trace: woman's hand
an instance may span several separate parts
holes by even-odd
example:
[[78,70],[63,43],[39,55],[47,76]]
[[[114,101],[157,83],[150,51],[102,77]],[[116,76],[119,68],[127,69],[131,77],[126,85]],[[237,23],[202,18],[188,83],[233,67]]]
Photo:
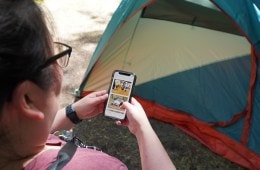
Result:
[[95,92],[89,94],[83,98],[72,104],[73,109],[76,111],[78,117],[83,120],[84,119],[90,118],[94,117],[98,115],[102,112],[104,108],[104,104],[108,97],[107,91],[105,90],[101,91]]
[[132,96],[131,101],[131,103],[127,102],[124,102],[121,107],[125,109],[126,109],[126,113],[127,119],[126,121],[117,121],[118,126],[119,125],[123,125],[128,126],[129,129],[131,133],[132,133],[135,135],[141,130],[143,129],[141,128],[146,128],[150,126],[150,124],[145,112],[143,108],[139,102],[134,98]]
[[127,120],[125,121],[117,121],[118,126],[119,125],[127,125],[131,133],[133,133],[136,137],[140,152],[142,167],[143,170],[151,170],[149,169],[158,170],[174,170],[176,169],[174,165],[171,160],[155,132],[154,131],[141,105],[136,99],[132,98],[131,103],[125,102],[123,103],[122,108],[126,108]]

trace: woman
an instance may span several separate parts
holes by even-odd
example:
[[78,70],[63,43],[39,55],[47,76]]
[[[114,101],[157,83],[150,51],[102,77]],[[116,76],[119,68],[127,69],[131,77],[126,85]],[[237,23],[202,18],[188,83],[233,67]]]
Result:
[[[49,32],[42,12],[33,0],[0,0],[0,110],[0,169],[45,169],[49,168],[59,159],[58,154],[64,144],[57,138],[49,134],[58,130],[67,129],[72,128],[74,124],[86,119],[96,116],[101,113],[108,96],[106,91],[95,92],[87,96],[63,109],[58,110],[58,100],[61,90],[62,74],[62,70],[60,66],[66,66],[72,49],[68,45],[60,43],[54,43]],[[118,121],[117,125],[126,125],[132,133],[136,136],[140,151],[141,160],[143,169],[175,169],[170,159],[152,128],[140,104],[134,98],[130,104],[126,102],[121,106],[127,110],[127,116],[128,120],[124,122]],[[77,148],[76,152],[70,161],[65,165],[64,169],[127,169],[127,167],[119,160],[104,153],[84,148]]]

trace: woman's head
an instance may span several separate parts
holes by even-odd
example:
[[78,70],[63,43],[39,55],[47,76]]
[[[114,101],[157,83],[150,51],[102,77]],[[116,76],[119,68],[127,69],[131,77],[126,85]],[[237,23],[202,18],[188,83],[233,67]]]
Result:
[[49,57],[53,54],[52,45],[52,40],[49,32],[41,9],[37,6],[33,0],[0,0],[0,82],[0,111],[2,108],[3,103],[13,99],[11,98],[14,88],[20,83],[25,80],[30,80],[39,86],[44,89],[48,89],[53,78],[53,71],[51,68],[47,68],[40,70],[39,68],[45,61]]
[[4,152],[15,159],[24,155],[32,154],[38,152],[36,148],[43,147],[46,139],[51,127],[54,118],[58,109],[58,96],[60,92],[61,81],[60,70],[56,62],[45,62],[54,54],[52,39],[47,27],[46,21],[41,10],[33,0],[0,0],[0,89],[0,153]]

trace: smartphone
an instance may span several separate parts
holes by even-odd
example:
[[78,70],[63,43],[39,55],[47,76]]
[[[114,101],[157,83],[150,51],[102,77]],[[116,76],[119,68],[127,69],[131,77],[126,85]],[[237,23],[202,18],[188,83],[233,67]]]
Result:
[[126,115],[126,110],[121,108],[122,103],[126,101],[130,101],[135,83],[136,79],[136,75],[134,73],[121,70],[115,70],[112,74],[111,82],[109,87],[108,94],[109,94],[104,113],[105,116],[120,120],[121,120],[125,119]]

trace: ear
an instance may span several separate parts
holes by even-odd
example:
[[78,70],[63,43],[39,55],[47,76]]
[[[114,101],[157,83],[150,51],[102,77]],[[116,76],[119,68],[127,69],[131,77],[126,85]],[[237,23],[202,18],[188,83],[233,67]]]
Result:
[[15,106],[16,109],[18,109],[18,113],[19,113],[28,118],[28,119],[32,119],[38,121],[44,119],[44,115],[42,111],[40,110],[39,103],[43,102],[40,99],[42,98],[40,94],[41,94],[43,90],[34,83],[30,81],[24,81],[17,86],[14,91],[12,101]]

